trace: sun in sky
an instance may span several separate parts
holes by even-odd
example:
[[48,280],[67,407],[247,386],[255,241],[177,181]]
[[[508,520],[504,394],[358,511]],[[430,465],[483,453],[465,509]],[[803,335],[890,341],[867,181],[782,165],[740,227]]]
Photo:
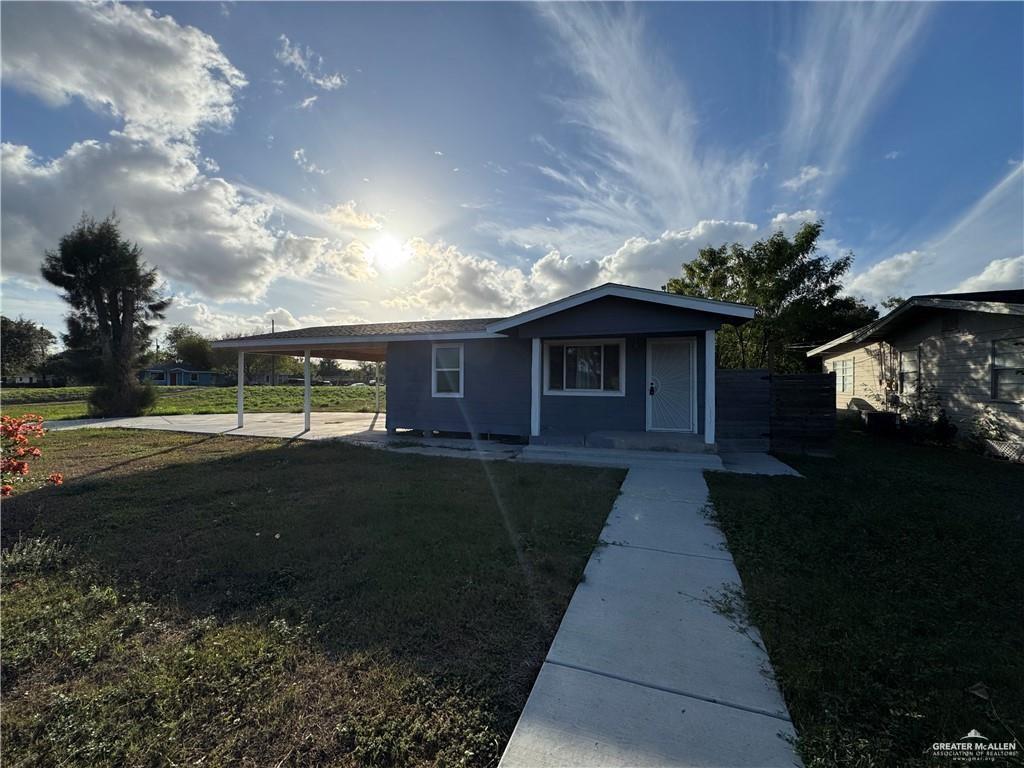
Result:
[[391,272],[407,264],[413,254],[407,243],[403,243],[401,239],[389,233],[381,233],[370,245],[367,251],[367,256],[371,263],[380,271]]

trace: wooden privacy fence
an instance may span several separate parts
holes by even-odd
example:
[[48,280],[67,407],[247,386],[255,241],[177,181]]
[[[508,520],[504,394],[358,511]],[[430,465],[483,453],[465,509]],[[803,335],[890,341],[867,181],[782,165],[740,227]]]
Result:
[[834,374],[769,374],[766,369],[721,369],[716,372],[717,391],[716,404],[717,440],[721,447],[742,450],[763,450],[769,448],[774,451],[818,455],[833,455],[836,422]]

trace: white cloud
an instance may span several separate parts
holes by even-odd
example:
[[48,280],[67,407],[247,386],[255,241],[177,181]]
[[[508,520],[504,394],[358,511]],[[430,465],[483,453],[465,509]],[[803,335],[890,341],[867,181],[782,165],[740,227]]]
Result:
[[96,112],[107,113],[124,120],[124,133],[133,138],[189,140],[203,128],[225,128],[231,124],[235,110],[232,94],[247,83],[242,73],[229,62],[212,37],[193,27],[179,25],[174,19],[134,4],[58,3],[19,3],[4,6],[2,73],[5,83],[30,92],[56,107],[78,97]]
[[552,300],[601,283],[602,271],[601,263],[596,260],[579,260],[570,255],[562,256],[557,250],[552,250],[533,263],[529,276],[529,283],[537,300]]
[[819,211],[811,209],[807,209],[790,213],[780,212],[773,217],[770,224],[771,231],[781,231],[791,238],[804,224],[817,221],[823,219],[822,215]]
[[44,249],[56,247],[58,238],[75,224],[84,210],[100,218],[117,209],[124,235],[142,246],[146,260],[159,267],[162,276],[194,287],[209,297],[253,299],[263,294],[272,280],[284,274],[304,274],[318,268],[359,280],[369,275],[368,268],[357,252],[330,239],[301,237],[270,226],[273,207],[245,196],[233,184],[201,173],[188,147],[180,144],[156,145],[115,134],[109,142],[88,141],[75,144],[66,153],[49,163],[37,158],[28,147],[4,143],[2,149],[2,241],[5,272],[37,277]]
[[696,257],[701,248],[738,242],[748,244],[758,237],[758,227],[750,222],[734,221],[705,220],[688,229],[667,231],[654,240],[638,237],[630,238],[613,253],[601,259],[603,279],[648,287],[660,287],[670,278],[680,274],[682,264]]
[[293,45],[287,36],[283,34],[279,37],[280,47],[275,53],[275,57],[283,64],[293,69],[307,82],[324,90],[335,90],[347,84],[347,79],[338,72],[330,73],[324,73],[324,59],[308,47],[304,48],[300,45]]
[[436,156],[444,156],[444,152],[439,150],[436,150],[432,153]]
[[325,169],[321,168],[307,158],[306,153],[304,148],[299,148],[293,152],[293,158],[300,169],[307,173],[323,175],[329,172]]
[[704,134],[685,89],[669,61],[653,44],[639,13],[631,6],[568,4],[545,4],[538,7],[556,35],[557,50],[579,83],[572,96],[554,99],[569,123],[578,128],[581,150],[570,156],[540,137],[536,140],[550,158],[539,170],[548,186],[549,215],[556,222],[547,239],[551,247],[595,257],[639,233],[653,233],[714,216],[743,216],[752,182],[760,171],[760,164],[746,153],[716,148],[713,135]]
[[789,170],[814,163],[833,181],[843,168],[847,154],[899,78],[931,9],[926,3],[822,3],[805,7],[808,18],[794,44],[796,54],[790,65],[791,80],[787,122],[784,128],[782,167]]
[[1024,255],[1013,258],[994,259],[978,274],[964,280],[953,290],[962,292],[1007,289],[1024,289]]
[[889,160],[895,160],[902,156],[903,152],[898,150],[894,150],[889,152],[884,155],[884,159]]
[[808,165],[800,168],[797,175],[782,182],[781,186],[786,189],[797,190],[802,188],[811,182],[825,175],[821,169],[815,166]]
[[304,99],[299,103],[298,108],[301,109],[310,109],[315,103],[320,98],[316,95],[314,95]]
[[927,263],[928,257],[924,252],[915,250],[894,255],[873,264],[864,271],[854,276],[847,284],[847,292],[852,295],[864,297],[873,303],[877,303],[890,296],[904,296],[915,292],[912,287],[915,281],[915,276],[920,267]]
[[383,302],[385,306],[402,309],[415,309],[418,313],[433,316],[510,314],[530,305],[531,293],[527,278],[520,269],[503,265],[492,259],[467,254],[442,241],[431,243],[417,237],[406,244],[413,255],[414,266],[422,272],[409,289]]
[[378,230],[382,228],[382,221],[374,215],[356,210],[357,204],[353,199],[343,203],[338,204],[327,210],[325,214],[326,218],[335,226],[345,229]]

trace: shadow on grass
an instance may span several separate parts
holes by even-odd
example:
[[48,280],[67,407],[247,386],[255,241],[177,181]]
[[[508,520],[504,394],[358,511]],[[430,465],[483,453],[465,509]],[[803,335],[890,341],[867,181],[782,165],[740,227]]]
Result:
[[[57,536],[123,586],[136,585],[144,599],[177,607],[193,615],[266,622],[278,618],[309,626],[327,653],[378,653],[408,661],[433,679],[471,687],[487,694],[504,729],[513,725],[621,483],[622,471],[474,462],[401,455],[333,443],[298,443],[204,460],[202,451],[227,438],[213,436],[149,454],[149,459],[185,451],[184,462],[101,478],[99,468],[69,479],[64,487],[28,493],[5,503],[3,534],[5,547],[22,536]],[[123,433],[92,436],[93,440],[129,439]],[[124,470],[133,460],[111,466]]]

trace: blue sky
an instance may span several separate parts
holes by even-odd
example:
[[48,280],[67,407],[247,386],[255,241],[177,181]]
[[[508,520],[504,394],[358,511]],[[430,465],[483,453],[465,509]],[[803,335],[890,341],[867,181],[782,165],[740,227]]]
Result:
[[506,314],[608,280],[658,287],[703,246],[754,239],[820,216],[825,221],[824,250],[857,256],[846,290],[873,302],[892,294],[1024,286],[1024,7],[1020,4],[662,4],[618,6],[499,4],[159,3],[150,5],[3,4],[2,311],[59,326],[64,307],[37,275],[43,250],[54,247],[83,211],[99,217],[116,208],[127,237],[138,241],[176,299],[168,321],[190,323],[211,334],[322,324],[415,318]]

